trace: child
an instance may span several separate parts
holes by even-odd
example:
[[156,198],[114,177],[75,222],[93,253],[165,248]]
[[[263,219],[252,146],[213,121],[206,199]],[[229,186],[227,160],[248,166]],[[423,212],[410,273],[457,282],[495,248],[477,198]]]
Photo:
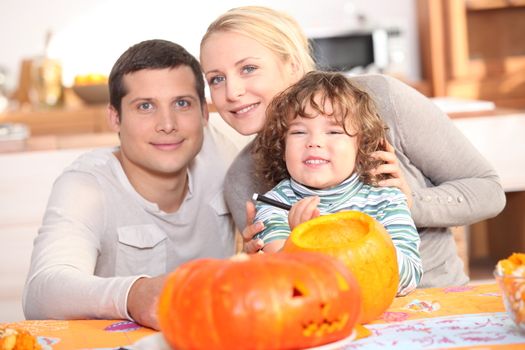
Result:
[[372,170],[378,165],[371,153],[385,148],[385,127],[368,95],[356,87],[342,73],[309,72],[298,82],[277,96],[267,109],[267,122],[255,141],[254,153],[257,166],[257,174],[274,186],[265,196],[292,205],[290,212],[262,203],[257,203],[257,213],[255,221],[263,222],[265,229],[256,236],[264,241],[263,252],[279,251],[293,228],[299,224],[320,215],[345,210],[356,210],[364,212],[378,220],[390,234],[396,249],[400,276],[398,295],[405,295],[416,287],[422,276],[422,266],[419,251],[420,238],[410,214],[405,195],[397,188],[373,186],[380,180]]

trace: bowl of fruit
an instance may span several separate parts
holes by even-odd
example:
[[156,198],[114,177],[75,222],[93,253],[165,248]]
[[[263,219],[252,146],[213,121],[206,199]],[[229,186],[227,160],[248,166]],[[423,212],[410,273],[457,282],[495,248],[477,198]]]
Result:
[[502,293],[503,302],[508,315],[513,321],[519,330],[521,332],[525,334],[525,254],[521,253],[514,253],[509,258],[498,261],[494,273],[495,278],[499,285]]
[[87,74],[81,75],[76,75],[72,89],[85,103],[90,104],[103,104],[108,103],[109,99],[109,91],[107,82],[108,80],[107,76],[102,74],[91,73]]

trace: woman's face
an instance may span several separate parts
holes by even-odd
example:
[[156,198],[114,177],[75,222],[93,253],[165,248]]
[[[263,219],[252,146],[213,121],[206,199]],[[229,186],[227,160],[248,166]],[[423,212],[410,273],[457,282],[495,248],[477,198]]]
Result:
[[202,67],[209,86],[212,100],[217,110],[224,120],[240,134],[249,135],[257,133],[262,129],[265,121],[265,110],[275,95],[297,81],[300,77],[299,69],[291,62],[284,62],[281,58],[252,38],[233,32],[216,32],[207,39],[201,49],[200,58]]

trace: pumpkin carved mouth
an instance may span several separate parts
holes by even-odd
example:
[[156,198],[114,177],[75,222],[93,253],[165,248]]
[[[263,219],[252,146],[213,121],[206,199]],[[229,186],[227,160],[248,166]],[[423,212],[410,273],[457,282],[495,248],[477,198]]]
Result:
[[[302,334],[306,337],[319,337],[336,332],[341,331],[346,326],[349,319],[348,313],[344,313],[331,320],[328,318],[330,306],[326,303],[322,302],[319,304],[320,314],[325,316],[320,323],[312,320],[303,324],[302,326],[303,330]],[[299,298],[308,297],[308,291],[301,283],[297,282],[293,285],[292,298]],[[342,276],[338,279],[339,289],[345,291],[350,287],[348,285]]]
[[338,317],[333,321],[328,321],[330,320],[325,319],[320,323],[316,323],[312,321],[303,326],[303,335],[307,337],[313,336],[318,337],[322,336],[326,334],[331,334],[339,331],[343,329],[348,322],[349,316],[346,312],[342,316]]

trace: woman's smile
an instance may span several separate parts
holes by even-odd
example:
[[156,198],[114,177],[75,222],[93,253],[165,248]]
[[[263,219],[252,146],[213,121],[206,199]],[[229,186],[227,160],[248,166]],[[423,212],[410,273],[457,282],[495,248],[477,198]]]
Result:
[[260,104],[260,102],[248,105],[242,106],[239,108],[231,110],[231,113],[238,117],[242,117],[246,115],[249,112],[253,110],[259,106]]

